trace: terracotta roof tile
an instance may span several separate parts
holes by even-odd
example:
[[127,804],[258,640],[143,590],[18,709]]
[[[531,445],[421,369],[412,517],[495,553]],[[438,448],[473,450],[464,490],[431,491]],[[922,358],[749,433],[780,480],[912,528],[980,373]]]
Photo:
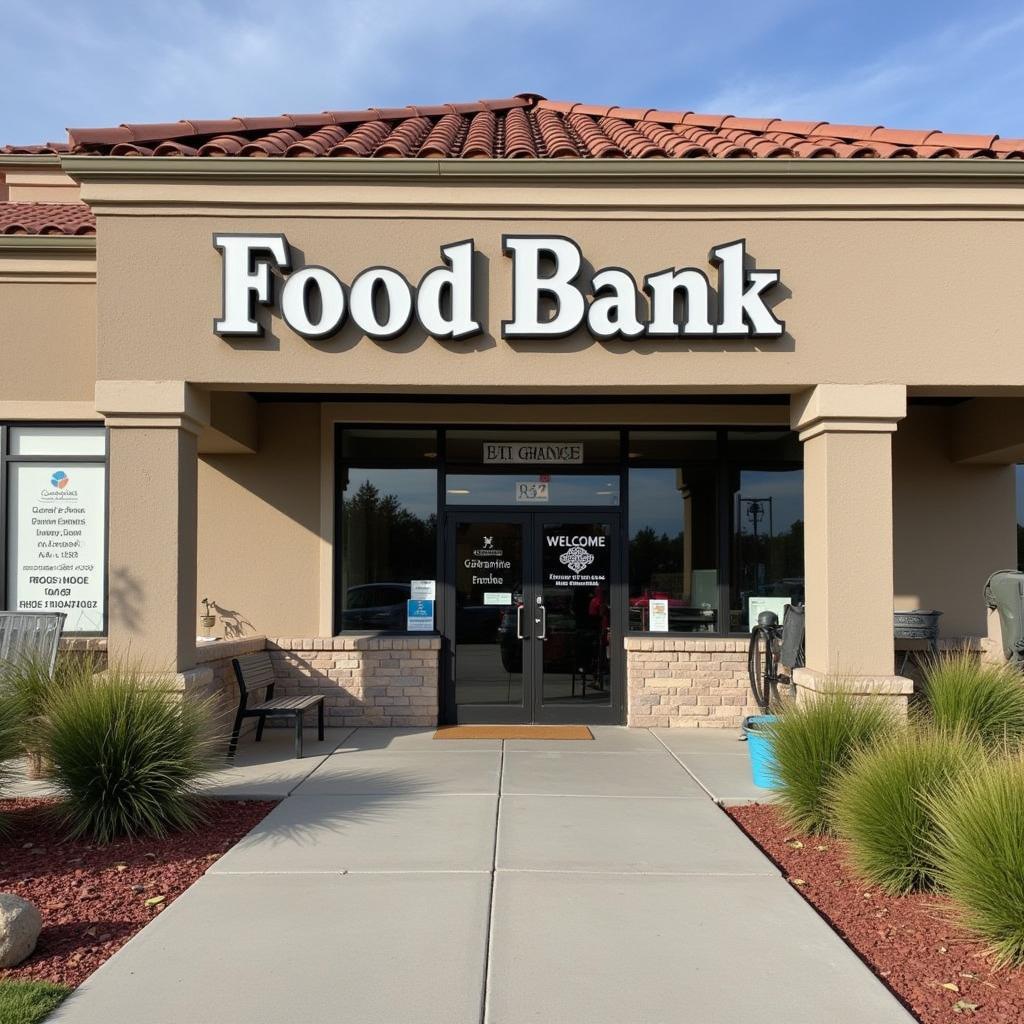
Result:
[[92,211],[86,204],[78,202],[71,203],[15,202],[11,203],[0,203],[0,234],[9,235],[95,235],[95,219]]
[[136,156],[248,156],[260,158],[309,157],[463,159],[511,158],[644,159],[837,157],[842,158],[1018,159],[1024,156],[1024,140],[994,136],[770,118],[551,101],[530,92],[511,97],[457,103],[283,114],[274,116],[182,121],[69,130],[67,143],[3,147],[0,154],[66,153]]

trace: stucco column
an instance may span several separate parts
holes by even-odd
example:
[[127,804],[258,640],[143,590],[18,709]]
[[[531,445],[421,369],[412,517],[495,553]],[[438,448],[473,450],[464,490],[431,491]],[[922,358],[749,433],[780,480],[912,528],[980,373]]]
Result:
[[804,446],[804,500],[806,603],[806,668],[794,673],[799,695],[838,685],[859,693],[889,695],[904,708],[913,681],[894,675],[893,592],[892,434],[906,413],[906,388],[901,385],[846,385],[822,384],[793,398],[791,422]]
[[108,649],[111,662],[122,659],[156,674],[176,675],[186,686],[206,670],[196,670],[197,479],[197,433],[209,422],[209,396],[182,382],[103,381],[97,383],[97,408],[104,414],[109,430],[109,478]]

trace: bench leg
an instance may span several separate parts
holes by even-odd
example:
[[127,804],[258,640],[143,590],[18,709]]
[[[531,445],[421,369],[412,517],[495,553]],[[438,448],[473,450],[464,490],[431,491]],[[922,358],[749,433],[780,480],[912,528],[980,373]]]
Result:
[[318,740],[323,743],[324,740],[324,701],[321,701],[318,705]]
[[229,743],[228,754],[228,759],[232,759],[235,755],[241,727],[243,720],[243,715],[240,709],[236,714],[232,731]]
[[261,742],[266,719],[267,715],[259,715],[255,739],[257,742]]
[[300,760],[303,756],[303,712],[299,711],[296,716],[295,737],[295,757]]

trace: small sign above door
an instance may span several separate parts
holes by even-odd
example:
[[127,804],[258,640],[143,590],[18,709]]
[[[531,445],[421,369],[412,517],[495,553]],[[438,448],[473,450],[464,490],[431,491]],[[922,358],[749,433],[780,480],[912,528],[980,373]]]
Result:
[[511,443],[483,442],[483,463],[488,464],[530,464],[581,465],[584,460],[584,446],[582,442],[549,442],[517,442]]
[[547,503],[549,499],[549,483],[545,481],[515,481],[515,502],[520,503]]

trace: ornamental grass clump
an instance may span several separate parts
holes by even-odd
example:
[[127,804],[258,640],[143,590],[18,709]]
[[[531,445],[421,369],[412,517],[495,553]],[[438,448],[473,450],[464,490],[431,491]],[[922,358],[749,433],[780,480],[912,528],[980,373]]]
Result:
[[933,858],[935,827],[931,801],[939,799],[967,773],[976,772],[984,764],[984,750],[976,739],[960,735],[913,728],[895,731],[872,744],[855,749],[846,769],[836,777],[831,794],[831,809],[836,832],[847,841],[848,860],[860,876],[888,893],[896,895],[934,887]]
[[866,745],[897,728],[897,721],[891,709],[881,701],[852,694],[836,689],[784,707],[775,721],[768,724],[765,731],[771,742],[780,806],[790,826],[807,834],[832,831],[831,789],[837,774],[847,767],[855,749]]
[[28,755],[33,775],[40,775],[42,765],[43,725],[47,703],[59,691],[91,678],[99,667],[92,655],[59,655],[51,669],[49,660],[38,655],[28,654],[0,664],[0,696],[5,704],[5,710],[10,716],[18,747],[17,754]]
[[190,698],[132,668],[116,667],[101,675],[57,692],[48,703],[45,724],[45,748],[49,777],[63,795],[63,815],[73,837],[88,836],[103,844],[121,836],[161,836],[171,831],[194,827],[203,818],[196,788],[214,767],[217,738],[212,729],[212,702]]
[[[20,733],[13,703],[9,695],[0,693],[0,798],[10,781],[13,773],[13,759],[21,754]],[[8,833],[8,825],[4,817],[0,814],[0,836]]]
[[1024,675],[1009,665],[983,663],[976,655],[965,650],[931,660],[925,670],[922,689],[923,701],[921,712],[933,728],[956,734],[973,734],[989,746],[1000,747],[1007,743],[1018,743],[1024,740]]
[[987,941],[998,964],[1024,966],[1024,759],[1018,754],[991,758],[981,770],[961,778],[948,793],[934,796],[929,802],[936,826],[933,850],[936,880],[952,899],[962,924]]

